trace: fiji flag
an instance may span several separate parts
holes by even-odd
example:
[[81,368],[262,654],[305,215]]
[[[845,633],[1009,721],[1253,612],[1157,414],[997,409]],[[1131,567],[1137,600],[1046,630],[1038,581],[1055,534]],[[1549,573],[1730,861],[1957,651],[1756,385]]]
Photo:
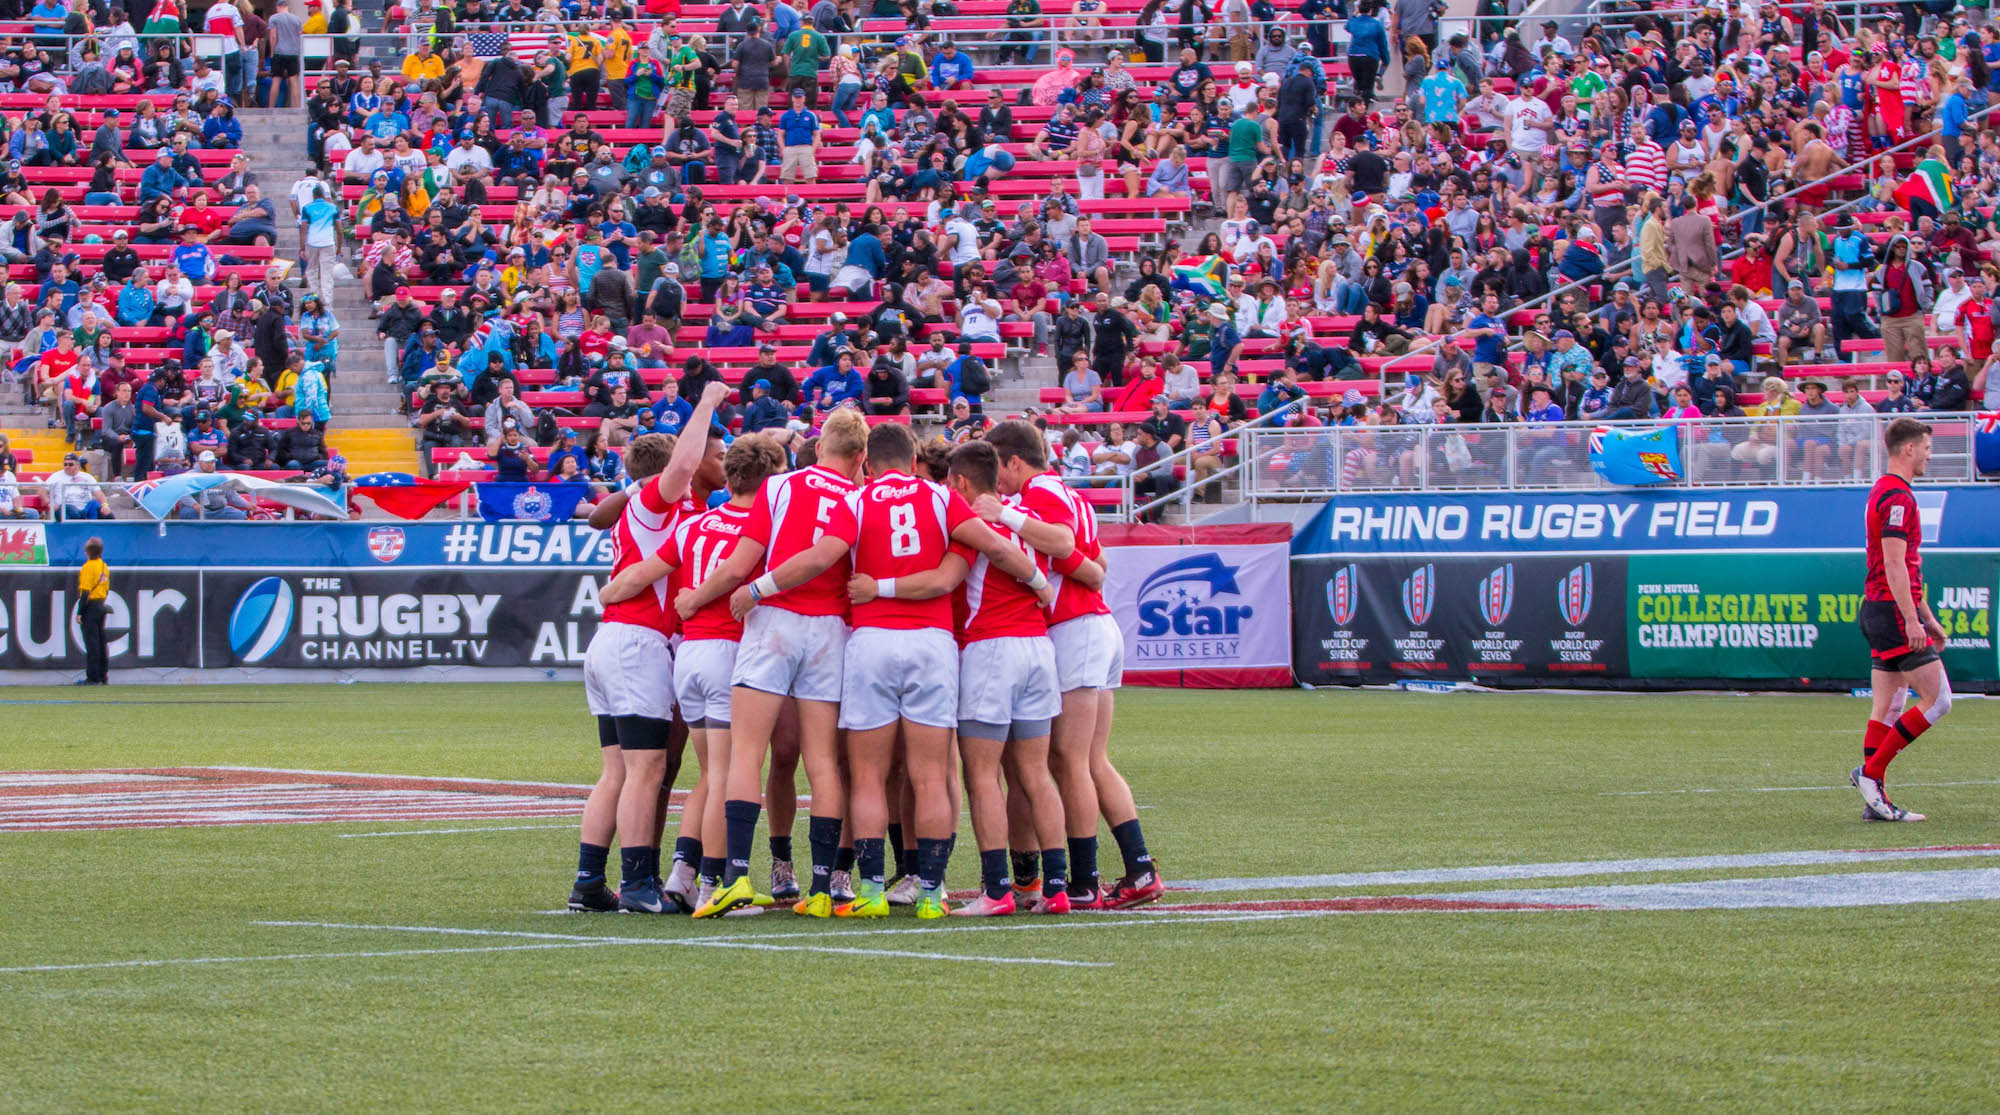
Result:
[[1987,411],[1978,413],[1974,441],[1975,463],[1980,473],[1991,473],[2000,472],[2000,411]]
[[482,518],[490,522],[523,521],[553,522],[573,518],[577,506],[591,490],[587,484],[574,483],[534,484],[488,482],[476,484]]
[[1678,426],[1668,426],[1645,431],[1626,432],[1608,427],[1597,427],[1591,434],[1589,445],[1590,462],[1595,472],[1608,483],[1617,485],[1644,486],[1677,482],[1684,479]]

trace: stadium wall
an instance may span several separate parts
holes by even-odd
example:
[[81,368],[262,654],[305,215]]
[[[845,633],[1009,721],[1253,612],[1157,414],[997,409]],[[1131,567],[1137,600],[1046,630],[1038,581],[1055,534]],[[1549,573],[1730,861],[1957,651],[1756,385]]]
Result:
[[[114,577],[107,622],[112,667],[126,681],[298,681],[576,678],[600,612],[598,593],[611,561],[609,537],[581,523],[17,523],[0,524],[0,674],[13,684],[65,680],[83,669],[81,634],[72,618],[76,572],[86,538],[102,536]],[[1135,685],[1290,686],[1291,615],[1287,590],[1291,527],[1256,525],[1220,528],[1112,528],[1107,595],[1126,639],[1127,680]]]
[[[1505,687],[1584,686],[1627,688],[1847,689],[1868,684],[1867,651],[1856,622],[1864,569],[1862,525],[1866,488],[1355,495],[1325,504],[1300,529],[1292,545],[1293,653],[1298,679],[1311,685],[1460,680]],[[1992,605],[2000,577],[2000,490],[1985,485],[1919,488],[1927,596],[1949,636],[1943,657],[1957,688],[2000,692]]]

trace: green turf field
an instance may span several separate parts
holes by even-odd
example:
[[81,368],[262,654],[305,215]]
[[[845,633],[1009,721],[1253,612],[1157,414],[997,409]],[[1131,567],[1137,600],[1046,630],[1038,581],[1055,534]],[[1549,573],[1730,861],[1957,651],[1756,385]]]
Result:
[[[1519,878],[1301,886],[1260,877],[1682,856],[2000,844],[1999,703],[1969,699],[1894,768],[1898,802],[1932,816],[1923,826],[1864,825],[1844,774],[1857,759],[1862,702],[1844,697],[1437,695],[1344,692],[1214,693],[1126,691],[1113,744],[1169,881],[1240,879],[1242,888],[1170,893],[1204,912],[857,926],[775,915],[709,924],[674,918],[557,916],[574,865],[575,833],[562,818],[0,832],[0,1102],[9,1110],[608,1109],[637,1103],[718,1110],[947,1109],[1788,1109],[1992,1110],[2000,1096],[2000,908],[1989,847],[1918,858],[1527,870]],[[39,771],[224,765],[582,783],[595,777],[596,747],[578,687],[433,685],[3,691],[1,769]],[[1218,903],[1529,892],[1544,906],[1560,888],[1626,886],[1673,906],[1686,894],[1652,883],[1763,879],[1782,898],[1759,908],[1373,912],[1216,908]],[[1851,876],[1926,898],[1906,905],[1794,907],[1857,889]],[[977,879],[968,835],[952,868],[955,887]],[[481,827],[495,831],[342,839],[343,834]]]

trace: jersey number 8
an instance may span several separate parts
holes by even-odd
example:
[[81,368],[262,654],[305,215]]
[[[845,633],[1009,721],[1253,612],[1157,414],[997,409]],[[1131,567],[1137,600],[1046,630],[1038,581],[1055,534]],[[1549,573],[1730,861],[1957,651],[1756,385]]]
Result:
[[921,540],[918,532],[916,511],[915,507],[907,504],[899,504],[890,506],[889,513],[890,537],[890,552],[893,557],[908,557],[918,554],[921,548]]

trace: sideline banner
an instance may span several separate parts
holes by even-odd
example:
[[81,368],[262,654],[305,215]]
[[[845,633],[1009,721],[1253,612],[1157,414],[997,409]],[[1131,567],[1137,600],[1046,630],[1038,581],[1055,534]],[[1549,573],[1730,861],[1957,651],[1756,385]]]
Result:
[[1246,524],[1210,527],[1106,526],[1101,536],[1107,550],[1106,598],[1125,640],[1125,684],[1207,688],[1292,686],[1291,647],[1292,614],[1288,574],[1291,528],[1285,524]]
[[[1858,553],[1796,561],[1769,554],[1766,562],[1718,555],[1634,556],[1629,565],[1631,596],[1628,621],[1632,673],[1639,678],[1780,678],[1807,683],[1825,679],[1867,679],[1868,649],[1857,624],[1866,559]],[[1990,681],[2000,677],[2000,662],[1996,662],[1992,609],[1993,593],[2000,576],[2000,556],[1946,553],[1925,558],[1925,593],[1948,637],[1942,658],[1953,680]]]
[[1489,558],[1434,558],[1312,559],[1293,563],[1293,590],[1297,613],[1294,661],[1299,680],[1311,684],[1394,681],[1399,679],[1474,680],[1498,684],[1570,684],[1573,679],[1626,677],[1625,558],[1617,556],[1577,558],[1497,555]]
[[[332,569],[254,571],[141,568],[114,569],[106,628],[112,669],[183,668],[399,669],[431,666],[558,667],[579,665],[599,619],[597,571],[467,569],[409,573]],[[73,619],[76,577],[73,570],[0,568],[0,670],[83,669],[82,635]]]
[[[1705,550],[1859,550],[1863,543],[1865,487],[1833,487],[1812,489],[1634,490],[1533,493],[1389,493],[1340,495],[1321,508],[1298,533],[1292,549],[1296,555],[1444,554],[1602,551],[1609,553]],[[2000,550],[2000,485],[1918,487],[1916,491],[1927,548]]]
[[[1844,689],[1869,683],[1867,648],[1857,625],[1865,558],[1858,553],[1811,556],[1768,552],[1733,554],[1308,558],[1293,561],[1296,673],[1308,685],[1427,679],[1514,686],[1637,683],[1637,688],[1756,682],[1758,688]],[[1993,607],[2000,588],[2000,554],[1938,553],[1925,559],[1926,595],[1948,635],[1943,658],[1956,686],[1990,691],[2000,684],[2000,639]]]
[[265,523],[96,521],[41,524],[33,539],[9,544],[9,536],[0,536],[0,564],[45,564],[74,569],[82,563],[84,542],[92,536],[103,538],[106,560],[114,571],[139,566],[273,569],[298,568],[407,569],[423,567],[554,567],[608,570],[612,560],[610,536],[578,520],[563,522],[432,522]]
[[199,667],[390,668],[442,665],[499,667],[579,665],[600,615],[597,572],[473,570],[404,574],[373,570],[289,570],[270,573],[227,571],[202,573],[202,630]]
[[[107,654],[111,668],[193,665],[194,649],[200,643],[200,575],[194,570],[152,570],[127,573],[114,571],[106,618]],[[77,576],[75,569],[31,569],[0,561],[0,670],[84,669],[82,633],[75,619]]]

